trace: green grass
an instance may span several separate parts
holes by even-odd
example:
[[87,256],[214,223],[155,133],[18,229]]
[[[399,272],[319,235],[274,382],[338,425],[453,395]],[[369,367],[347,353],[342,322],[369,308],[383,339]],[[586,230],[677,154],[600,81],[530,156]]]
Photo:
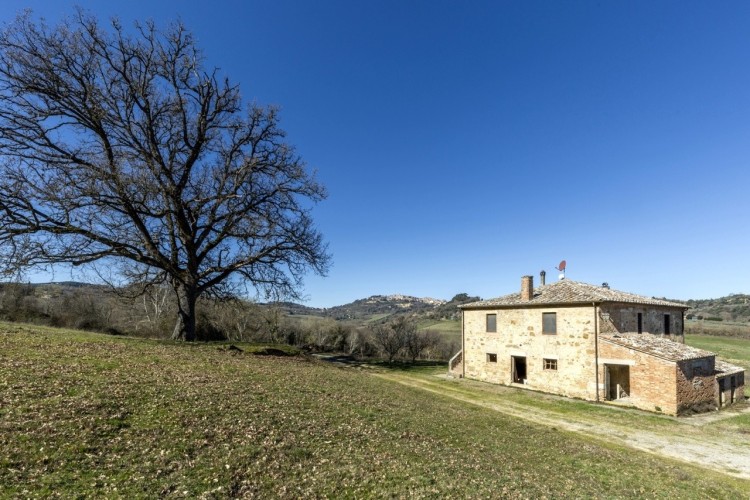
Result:
[[750,369],[750,339],[721,336],[686,334],[685,339],[686,344],[695,347],[716,353],[721,358],[729,362],[742,367],[746,369],[746,378],[745,395],[750,397],[750,385],[747,384],[747,370]]
[[648,427],[656,429],[675,425],[675,418],[636,410],[625,410],[607,405],[594,404],[591,402],[524,389],[477,381],[464,380],[457,384],[455,379],[441,380],[435,377],[446,372],[445,363],[440,366],[431,365],[426,362],[411,369],[383,364],[384,368],[389,368],[392,373],[386,376],[404,381],[418,381],[424,386],[428,386],[440,391],[444,391],[465,400],[481,404],[490,403],[498,403],[514,405],[530,410],[537,409],[551,415],[562,417],[572,417],[577,420],[588,418],[605,420],[609,423],[617,423],[631,427],[644,428]]
[[461,324],[460,320],[433,320],[427,319],[419,322],[418,327],[419,330],[428,330],[437,332],[445,341],[450,342],[452,341],[460,343],[461,339]]
[[[289,497],[606,497],[737,498],[750,492],[749,482],[543,426],[390,381],[366,371],[339,368],[299,356],[274,357],[249,355],[250,346],[240,345],[244,352],[226,350],[226,345],[159,342],[52,329],[0,324],[0,497],[191,497],[220,498],[234,496]],[[401,373],[423,376],[436,368],[425,365]]]
[[392,315],[390,314],[392,313],[380,313],[376,314],[373,314],[368,317],[365,321],[365,323],[375,323],[384,319]]
[[741,338],[737,338],[707,335],[685,334],[685,341],[688,345],[716,353],[719,357],[733,363],[735,363],[746,368],[750,368],[750,340]]

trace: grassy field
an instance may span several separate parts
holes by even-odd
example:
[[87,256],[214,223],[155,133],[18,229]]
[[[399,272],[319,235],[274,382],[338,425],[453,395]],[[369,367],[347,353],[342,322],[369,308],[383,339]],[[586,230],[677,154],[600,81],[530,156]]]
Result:
[[[685,343],[692,346],[716,353],[721,358],[731,363],[742,367],[747,370],[750,369],[750,339],[708,335],[685,334]],[[750,397],[750,384],[746,383],[745,390],[745,395]]]
[[439,333],[454,334],[460,337],[461,327],[460,320],[435,320],[427,319],[419,322],[417,327],[421,330],[431,330],[439,332]]
[[[468,496],[479,497],[605,497],[737,498],[748,495],[750,482],[517,418],[388,379],[389,374],[404,378],[410,373],[337,367],[299,356],[275,357],[250,355],[251,346],[238,344],[244,353],[214,344],[184,344],[113,337],[61,330],[0,324],[0,497],[190,497],[219,498],[237,496],[312,497]],[[657,417],[644,416],[644,423]]]
[[380,321],[386,318],[392,314],[389,313],[377,313],[379,314],[374,314],[369,317],[365,322],[366,323],[375,323]]
[[750,323],[721,321],[723,322],[699,320],[686,320],[685,325],[685,333],[688,334],[726,336],[742,338],[750,340]]
[[750,340],[742,338],[735,338],[719,336],[705,335],[685,334],[685,343],[691,346],[710,351],[715,353],[721,358],[731,363],[737,364],[746,368],[750,368]]
[[461,337],[461,324],[460,320],[431,320],[423,320],[418,323],[418,330],[428,330],[437,332],[445,341],[449,342],[453,341],[460,345]]

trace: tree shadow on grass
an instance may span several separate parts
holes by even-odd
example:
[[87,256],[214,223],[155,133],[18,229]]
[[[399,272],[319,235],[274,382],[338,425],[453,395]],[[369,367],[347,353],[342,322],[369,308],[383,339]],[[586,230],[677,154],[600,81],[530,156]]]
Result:
[[405,361],[394,361],[390,363],[386,360],[376,359],[361,359],[346,355],[342,355],[317,353],[311,356],[321,360],[344,366],[373,368],[391,371],[410,371],[415,372],[419,371],[432,372],[439,368],[447,370],[447,362],[443,361],[427,360],[419,360],[413,363]]
[[443,361],[427,360],[420,360],[413,362],[396,361],[389,363],[383,360],[373,361],[369,362],[370,365],[380,368],[393,371],[433,371],[438,368],[447,370],[447,362]]

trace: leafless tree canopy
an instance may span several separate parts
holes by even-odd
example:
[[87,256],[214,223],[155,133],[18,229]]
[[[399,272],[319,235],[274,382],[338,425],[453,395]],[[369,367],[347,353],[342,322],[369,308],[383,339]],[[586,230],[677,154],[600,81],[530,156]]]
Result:
[[163,280],[177,292],[179,311],[175,337],[194,340],[197,296],[244,281],[258,288],[294,296],[306,271],[325,274],[330,258],[310,215],[310,206],[326,197],[324,188],[310,175],[292,147],[285,143],[275,109],[242,105],[238,87],[204,69],[202,56],[189,32],[179,23],[161,31],[148,22],[129,33],[115,20],[105,30],[96,20],[81,11],[55,29],[24,15],[0,34],[0,265],[5,272],[59,263],[119,265],[120,276],[131,281]]

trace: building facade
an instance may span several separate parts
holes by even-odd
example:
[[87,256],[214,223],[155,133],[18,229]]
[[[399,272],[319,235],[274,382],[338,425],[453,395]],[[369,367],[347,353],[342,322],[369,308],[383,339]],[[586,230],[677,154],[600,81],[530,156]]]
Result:
[[682,304],[613,290],[606,285],[598,286],[567,280],[534,288],[532,276],[524,276],[522,280],[520,293],[462,305],[462,351],[450,362],[451,373],[471,379],[526,388],[593,401],[615,401],[647,410],[675,414],[712,409],[737,401],[744,395],[744,369],[715,360],[713,353],[684,345],[684,314],[687,307]]

